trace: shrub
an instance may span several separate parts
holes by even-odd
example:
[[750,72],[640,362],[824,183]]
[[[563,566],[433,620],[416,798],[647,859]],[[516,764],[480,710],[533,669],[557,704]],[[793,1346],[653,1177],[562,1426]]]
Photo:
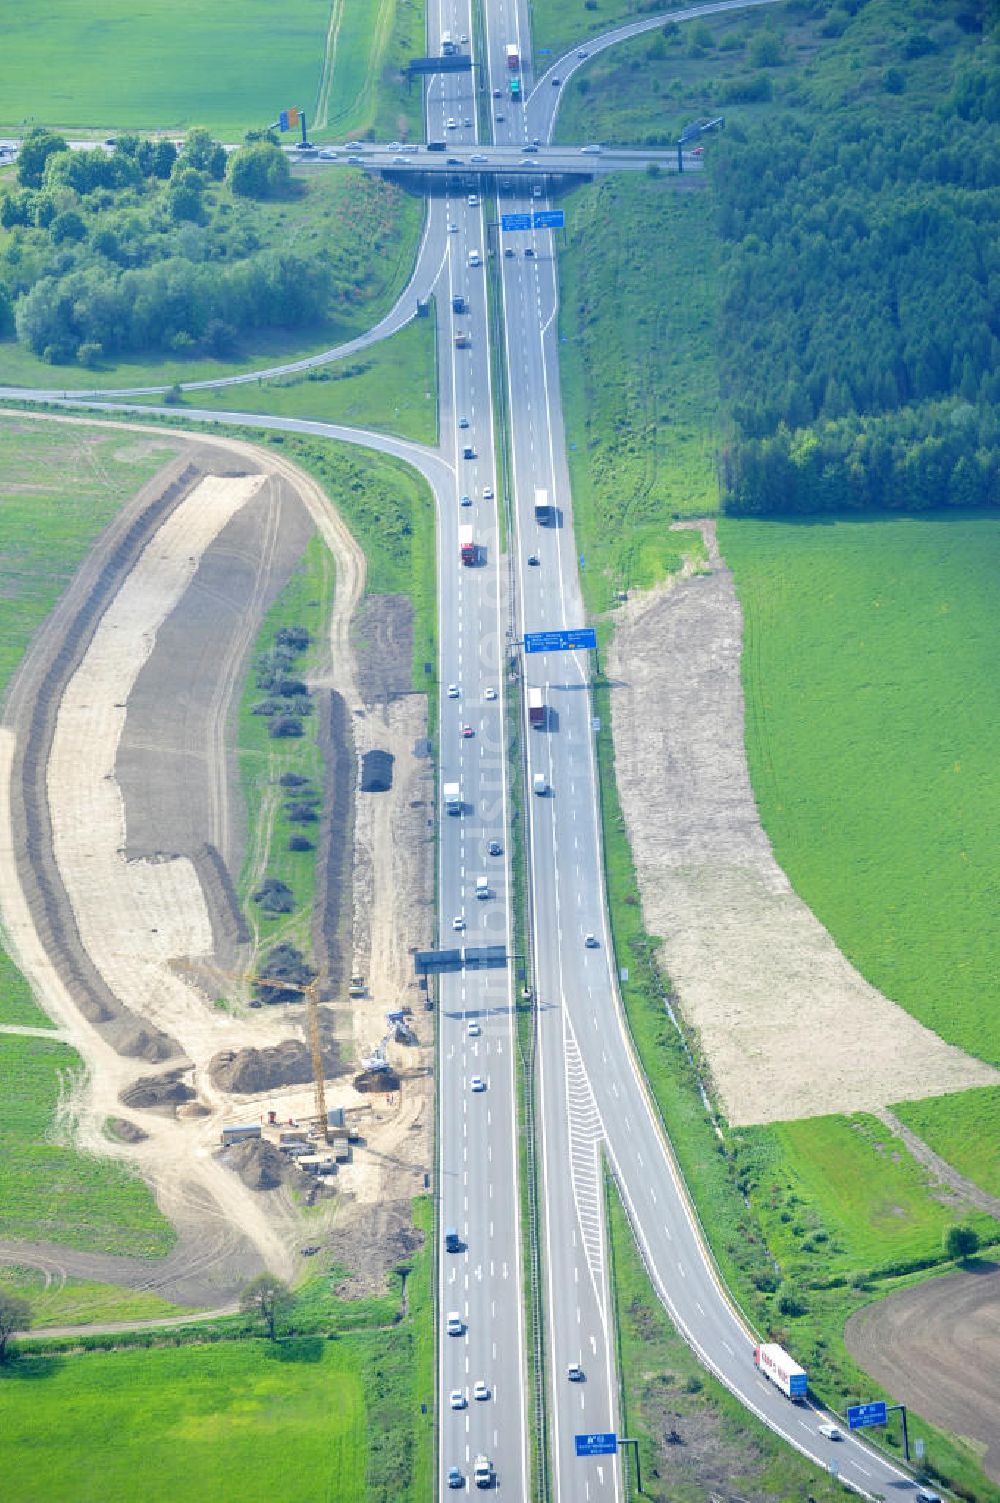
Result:
[[272,738],[294,738],[303,736],[303,727],[301,719],[292,715],[284,714],[273,718],[268,726],[269,734]]

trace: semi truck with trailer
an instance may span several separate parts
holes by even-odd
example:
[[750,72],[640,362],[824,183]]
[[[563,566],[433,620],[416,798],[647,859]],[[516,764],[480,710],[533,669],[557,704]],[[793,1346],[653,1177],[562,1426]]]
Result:
[[549,502],[547,489],[536,488],[534,492],[534,514],[537,524],[548,526],[553,524],[555,520],[555,508]]
[[528,713],[529,725],[533,728],[540,728],[544,729],[546,720],[546,709],[543,692],[540,687],[528,686]]
[[478,558],[478,549],[474,540],[473,529],[471,525],[460,526],[459,532],[460,550],[460,556],[462,564],[468,566],[476,565]]
[[460,784],[456,781],[444,783],[442,790],[444,807],[447,814],[452,815],[460,815],[462,811],[462,801]]
[[520,72],[520,61],[518,47],[514,44],[507,44],[505,50],[507,68],[511,73]]
[[766,1343],[754,1347],[754,1361],[759,1371],[778,1387],[792,1402],[805,1399],[808,1385],[807,1373],[778,1344]]

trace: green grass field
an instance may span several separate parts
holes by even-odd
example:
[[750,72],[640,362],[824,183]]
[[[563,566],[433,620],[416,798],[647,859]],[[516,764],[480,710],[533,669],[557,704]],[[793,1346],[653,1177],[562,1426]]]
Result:
[[1000,1064],[996,1017],[1000,994],[1000,950],[993,879],[1000,824],[994,744],[1000,709],[995,582],[1000,561],[1000,524],[995,518],[942,516],[792,525],[723,520],[719,525],[720,546],[733,569],[745,620],[744,684],[747,703],[747,747],[757,804],[780,865],[846,955],[873,984],[948,1041]]
[[[207,194],[209,202],[223,206],[229,228],[260,248],[293,246],[299,255],[321,255],[333,264],[337,284],[348,290],[332,305],[329,319],[306,336],[300,331],[249,332],[241,338],[239,359],[219,360],[195,357],[159,359],[154,356],[100,362],[92,371],[77,365],[50,365],[10,339],[0,341],[0,383],[57,391],[166,384],[246,372],[331,348],[371,327],[394,304],[411,273],[423,217],[421,201],[386,183],[352,169],[304,172],[294,180],[306,182],[308,190],[287,200],[258,203],[235,198],[225,185],[212,185]],[[0,242],[9,234],[0,230]]]
[[957,1170],[983,1189],[996,1196],[1000,1196],[1000,1144],[997,1133],[997,1124],[1000,1119],[1000,1088],[981,1088],[929,1100],[894,1103],[893,1112],[935,1151]]
[[[434,1357],[431,1290],[433,1206],[424,1196],[413,1203],[413,1224],[425,1233],[424,1244],[386,1281],[395,1286],[382,1297],[347,1302],[331,1293],[338,1271],[312,1276],[295,1299],[287,1335],[275,1345],[249,1335],[236,1323],[135,1334],[130,1345],[115,1347],[115,1337],[85,1337],[45,1344],[31,1338],[17,1360],[0,1371],[0,1462],[10,1503],[44,1503],[65,1498],[77,1503],[134,1503],[138,1475],[149,1503],[245,1496],[294,1503],[421,1503],[432,1492]],[[408,1313],[400,1315],[400,1274],[406,1273]],[[15,1280],[3,1274],[2,1287],[15,1287]]]
[[[561,381],[566,422],[577,542],[586,562],[582,583],[591,610],[605,609],[618,589],[650,587],[672,571],[691,544],[668,532],[671,519],[715,511],[719,505],[714,450],[719,401],[713,344],[712,203],[706,193],[679,193],[664,180],[623,175],[574,192],[567,201],[568,243],[559,258],[561,293]],[[656,297],[651,303],[649,293],[654,250],[658,274]]]
[[[139,441],[95,427],[74,426],[16,416],[0,417],[0,694],[5,692],[32,636],[45,619],[98,534],[127,498],[176,451],[176,441],[166,432],[161,439]],[[49,1020],[33,1002],[27,984],[5,954],[0,951],[0,1022],[44,1026]]]
[[[316,850],[290,851],[287,844],[292,833],[302,834],[316,842],[318,825],[290,824],[285,811],[287,801],[295,795],[278,787],[281,774],[291,773],[308,778],[310,790],[321,795],[324,786],[323,759],[317,739],[318,725],[315,699],[312,713],[305,717],[303,737],[274,739],[268,733],[269,719],[251,714],[252,706],[269,696],[256,685],[256,661],[272,647],[277,630],[283,626],[304,626],[311,635],[311,646],[295,662],[295,677],[304,677],[327,657],[325,629],[334,592],[335,570],[333,558],[319,537],[313,536],[299,566],[266,615],[256,639],[241,698],[237,750],[248,817],[247,855],[238,888],[241,904],[259,950],[280,942],[293,944],[309,957],[312,951],[311,931],[315,890]],[[252,891],[264,876],[282,881],[294,892],[295,910],[287,915],[270,915],[252,900]]]
[[997,1224],[984,1214],[961,1215],[928,1194],[928,1174],[876,1118],[861,1113],[850,1117],[832,1116],[742,1130],[734,1136],[753,1203],[773,1257],[780,1263],[784,1279],[812,1282],[875,1276],[879,1272],[944,1262],[943,1234],[958,1218],[974,1226],[985,1244],[997,1239]]
[[[186,406],[306,418],[386,432],[429,445],[437,444],[435,324],[431,318],[414,320],[393,336],[358,355],[319,368],[301,376],[277,378],[231,388],[192,392],[176,405],[181,414]],[[161,395],[143,399],[159,405]]]
[[178,131],[197,123],[233,134],[269,124],[285,106],[300,105],[311,113],[319,84],[329,12],[326,0],[289,0],[278,12],[262,0],[223,0],[209,8],[194,0],[179,0],[167,10],[137,9],[121,0],[99,0],[87,7],[75,0],[53,0],[43,14],[12,10],[5,18],[5,42],[0,65],[0,95],[4,129],[14,129],[24,121],[112,131],[128,129]]
[[0,1289],[27,1299],[31,1305],[34,1331],[49,1326],[55,1326],[151,1319],[189,1313],[151,1293],[127,1290],[115,1285],[105,1285],[69,1277],[63,1284],[55,1282],[46,1287],[45,1278],[37,1269],[14,1264],[0,1266]]
[[305,1337],[297,1343],[273,1345],[257,1340],[195,1348],[82,1355],[69,1359],[22,1359],[0,1379],[0,1457],[4,1457],[5,1495],[14,1503],[48,1503],[59,1497],[79,1503],[132,1503],[141,1477],[141,1496],[150,1503],[184,1503],[185,1499],[256,1497],[279,1503],[308,1503],[319,1497],[331,1503],[365,1503],[366,1414],[365,1372],[357,1349],[367,1338],[347,1338],[332,1342]]
[[65,1088],[81,1069],[79,1055],[61,1043],[40,1038],[0,1034],[0,1078],[5,1082],[0,1101],[0,1239],[46,1241],[80,1249],[156,1257],[164,1255],[175,1241],[173,1230],[158,1210],[146,1185],[119,1163],[75,1152],[52,1140],[53,1119]]

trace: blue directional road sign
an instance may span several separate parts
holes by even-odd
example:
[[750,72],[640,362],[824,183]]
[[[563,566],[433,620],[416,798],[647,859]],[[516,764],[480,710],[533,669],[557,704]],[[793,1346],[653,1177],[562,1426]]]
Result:
[[615,1432],[609,1433],[583,1434],[575,1434],[575,1440],[576,1456],[583,1457],[617,1454],[617,1436]]
[[565,215],[563,210],[545,210],[543,211],[535,211],[533,216],[534,228],[539,229],[559,229],[565,227]]
[[849,1407],[847,1411],[848,1423],[851,1430],[868,1427],[886,1425],[887,1421],[887,1405],[883,1400],[871,1403]]
[[525,632],[524,645],[526,653],[586,649],[596,649],[596,633],[594,628],[573,629],[538,632]]
[[503,232],[531,229],[531,213],[506,213],[501,216],[501,228]]

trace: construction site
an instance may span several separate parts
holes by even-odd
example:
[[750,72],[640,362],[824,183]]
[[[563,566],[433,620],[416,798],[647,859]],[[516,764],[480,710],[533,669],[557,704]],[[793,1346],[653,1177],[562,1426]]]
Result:
[[[146,1178],[179,1240],[160,1270],[135,1269],[135,1280],[176,1302],[210,1307],[231,1299],[262,1267],[293,1279],[303,1247],[322,1248],[374,1287],[412,1239],[410,1201],[426,1185],[431,1163],[433,1017],[411,955],[430,941],[433,925],[433,774],[426,750],[426,699],[411,692],[408,601],[365,596],[365,558],[319,486],[281,457],[241,442],[170,436],[173,455],[105,530],[30,647],[8,695],[0,739],[6,799],[0,845],[0,904],[9,950],[62,1037],[79,1051],[87,1067],[63,1113],[79,1149],[122,1158]],[[317,537],[329,553],[337,587],[306,685],[322,755],[322,788],[300,790],[312,799],[316,878],[307,928],[307,965],[282,965],[280,943],[266,953],[260,925],[237,895],[265,875],[278,802],[289,793],[274,775],[255,820],[249,820],[236,745],[239,704],[262,622]],[[134,1260],[65,1252],[68,1269],[128,1285]],[[144,429],[122,425],[122,441],[142,446]],[[372,753],[390,776],[362,775]]]

